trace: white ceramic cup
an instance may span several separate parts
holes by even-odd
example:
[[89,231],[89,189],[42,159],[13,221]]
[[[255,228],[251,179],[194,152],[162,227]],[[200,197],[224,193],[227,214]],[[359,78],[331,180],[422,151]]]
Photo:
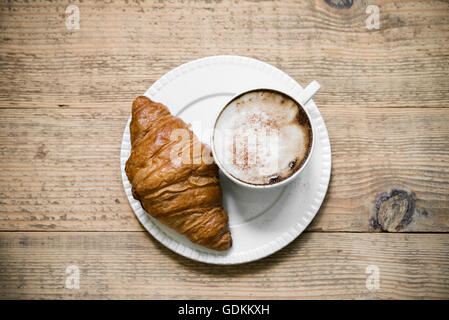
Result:
[[[237,94],[227,101],[218,115],[215,121],[212,137],[212,151],[215,162],[223,173],[233,182],[243,187],[251,189],[272,189],[287,185],[297,178],[304,169],[308,163],[314,150],[315,140],[314,131],[315,133],[314,125],[310,115],[305,107],[305,106],[314,95],[321,87],[319,83],[314,80],[304,89],[296,99],[284,92],[276,89],[266,88],[256,88],[242,92]],[[290,98],[300,106],[307,116],[311,127],[312,137],[312,144],[309,152],[302,164],[292,175],[281,181],[270,184],[252,184],[239,179],[230,174],[226,169],[217,155],[215,144],[215,135],[217,124],[220,119],[220,117],[227,106],[234,100],[247,93],[261,90],[267,90],[277,92]]]

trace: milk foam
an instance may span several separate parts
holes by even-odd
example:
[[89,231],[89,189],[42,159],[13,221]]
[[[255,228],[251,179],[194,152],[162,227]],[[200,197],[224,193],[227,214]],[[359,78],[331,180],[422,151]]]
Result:
[[299,169],[308,155],[311,144],[310,124],[307,116],[304,112],[291,98],[276,92],[265,90],[259,90],[244,94],[231,102],[222,112],[216,124],[214,136],[214,145],[217,158],[226,171],[236,178],[245,182],[257,185],[272,184],[286,179]]

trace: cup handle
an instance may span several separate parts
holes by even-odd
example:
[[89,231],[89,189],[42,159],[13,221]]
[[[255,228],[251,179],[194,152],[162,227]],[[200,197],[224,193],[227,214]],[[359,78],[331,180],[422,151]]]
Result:
[[305,106],[309,100],[313,97],[316,92],[320,89],[321,85],[315,80],[314,80],[302,91],[298,99],[298,102],[303,106]]

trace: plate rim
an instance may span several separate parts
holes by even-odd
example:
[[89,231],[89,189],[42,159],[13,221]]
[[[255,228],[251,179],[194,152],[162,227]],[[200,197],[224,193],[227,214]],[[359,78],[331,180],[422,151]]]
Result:
[[[196,250],[179,242],[163,231],[160,227],[160,222],[150,216],[143,208],[140,202],[131,195],[131,186],[124,170],[130,148],[129,137],[129,126],[131,119],[130,114],[123,133],[120,155],[120,165],[123,187],[133,212],[146,230],[163,245],[178,254],[187,258],[205,263],[227,265],[246,263],[264,258],[282,249],[299,236],[313,220],[323,203],[330,181],[332,157],[329,134],[323,119],[315,103],[311,99],[305,107],[310,109],[311,117],[314,123],[320,143],[325,143],[320,148],[327,152],[321,155],[326,159],[321,159],[322,164],[319,187],[315,192],[313,199],[308,208],[304,209],[308,217],[307,221],[303,216],[303,221],[296,221],[294,225],[284,231],[281,235],[260,247],[233,255],[226,255]],[[172,81],[183,74],[200,67],[206,67],[213,64],[234,63],[250,64],[257,68],[267,71],[290,82],[292,88],[296,87],[300,93],[303,89],[299,83],[283,71],[265,62],[249,57],[233,55],[216,55],[199,58],[182,64],[167,72],[147,89],[144,95],[150,98]]]

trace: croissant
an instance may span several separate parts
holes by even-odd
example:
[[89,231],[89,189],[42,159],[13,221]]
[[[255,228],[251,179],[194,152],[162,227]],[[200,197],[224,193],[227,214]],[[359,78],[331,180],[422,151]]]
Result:
[[[131,144],[131,154],[126,164],[125,170],[132,187],[132,193],[134,198],[140,201],[144,209],[153,217],[167,226],[186,236],[192,242],[211,249],[223,251],[230,248],[232,241],[228,225],[228,217],[222,206],[222,194],[219,182],[218,168],[213,161],[204,161],[203,155],[210,154],[210,150],[206,145],[202,144],[185,123],[180,119],[171,115],[167,107],[160,103],[153,102],[148,97],[140,96],[132,104],[132,119],[130,124]],[[178,129],[188,134],[188,139],[172,139]],[[201,152],[194,152],[195,142]],[[176,157],[180,155],[187,156],[189,161],[181,161],[187,158]]]

